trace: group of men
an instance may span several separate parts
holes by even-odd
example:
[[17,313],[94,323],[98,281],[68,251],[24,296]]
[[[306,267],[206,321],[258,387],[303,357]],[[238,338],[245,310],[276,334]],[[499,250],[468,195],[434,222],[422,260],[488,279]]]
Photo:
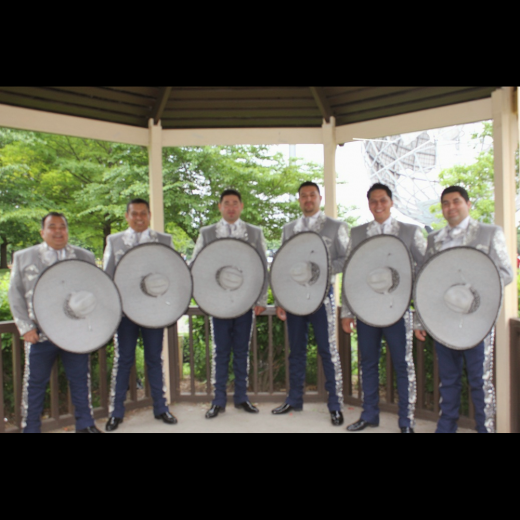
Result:
[[[448,224],[445,228],[429,235],[427,241],[420,227],[396,221],[391,215],[392,191],[382,183],[373,185],[366,196],[375,221],[354,228],[349,232],[346,223],[327,217],[320,209],[322,197],[317,183],[305,182],[299,187],[298,196],[302,217],[283,226],[282,244],[301,232],[311,231],[320,235],[328,250],[332,276],[323,302],[314,313],[303,316],[293,314],[277,306],[277,318],[287,322],[290,350],[289,360],[290,386],[285,403],[271,411],[275,416],[303,410],[308,328],[312,324],[324,369],[331,421],[334,426],[342,426],[343,380],[336,342],[334,284],[335,275],[341,273],[352,251],[367,238],[383,234],[392,235],[401,239],[409,251],[417,271],[435,252],[460,245],[484,249],[498,267],[504,286],[512,281],[513,273],[509,262],[502,230],[498,227],[478,223],[469,217],[470,204],[467,192],[461,187],[448,187],[441,196],[442,210]],[[93,254],[68,244],[67,222],[63,214],[51,213],[42,219],[43,243],[15,254],[9,295],[13,316],[26,345],[26,363],[23,400],[23,432],[39,432],[45,392],[54,358],[60,353],[69,380],[76,417],[76,432],[100,433],[93,421],[89,387],[88,354],[71,354],[59,349],[39,332],[32,307],[32,295],[38,276],[49,266],[60,260],[78,258],[94,263]],[[351,432],[379,425],[379,378],[378,369],[382,336],[386,339],[396,373],[399,398],[399,426],[402,433],[414,433],[415,375],[411,350],[412,324],[408,314],[391,326],[380,328],[371,326],[358,320],[343,300],[342,329],[348,334],[357,326],[362,375],[363,411],[359,420],[346,428]],[[247,396],[250,343],[254,318],[262,313],[267,305],[267,280],[254,307],[241,316],[231,319],[211,318],[214,349],[212,374],[215,396],[205,418],[212,419],[225,411],[227,400],[226,391],[230,356],[233,352],[234,406],[251,414],[259,411]],[[115,431],[124,419],[124,404],[138,336],[142,335],[155,417],[170,425],[178,421],[169,411],[164,390],[162,359],[163,330],[139,326],[124,316],[115,335],[115,354],[111,388],[110,416],[106,425],[106,431]],[[442,401],[438,432],[456,432],[460,398],[463,357],[466,357],[478,432],[492,431],[483,380],[484,346],[483,342],[470,350],[457,352],[437,343]],[[195,248],[192,263],[204,247],[216,240],[230,238],[245,241],[257,250],[267,270],[266,247],[261,228],[244,222],[240,219],[244,206],[240,193],[228,188],[220,197],[219,208],[222,218],[218,223],[201,229]],[[126,252],[135,246],[149,242],[158,242],[173,248],[171,236],[150,230],[151,215],[148,203],[140,198],[128,202],[126,216],[129,227],[126,231],[108,237],[104,258],[104,269],[112,278],[118,263]],[[419,340],[426,339],[421,324],[417,323],[415,333]]]

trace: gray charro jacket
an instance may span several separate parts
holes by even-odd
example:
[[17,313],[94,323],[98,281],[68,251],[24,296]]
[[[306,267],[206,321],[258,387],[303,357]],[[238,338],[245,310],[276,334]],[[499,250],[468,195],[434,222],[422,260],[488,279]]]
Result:
[[[470,218],[468,226],[462,238],[462,246],[471,247],[486,253],[493,261],[498,269],[503,286],[507,285],[512,282],[514,276],[506,245],[504,233],[500,226],[485,224],[481,223]],[[426,253],[423,262],[424,265],[432,256],[441,251],[445,240],[448,239],[448,225],[440,230],[431,233],[428,237]],[[424,328],[416,316],[414,328],[423,330]]]
[[[22,336],[31,330],[38,328],[34,314],[32,300],[34,288],[39,277],[46,269],[58,261],[55,251],[44,242],[40,244],[15,253],[8,294],[12,315],[19,332]],[[67,244],[65,248],[65,259],[75,259],[84,260],[96,266],[94,254],[84,249]],[[47,339],[40,333],[40,341]]]
[[[470,218],[469,223],[462,240],[462,246],[472,247],[485,253],[492,259],[498,269],[504,286],[508,285],[513,279],[513,271],[506,246],[505,237],[502,228],[499,226],[481,223]],[[428,237],[427,248],[423,263],[435,254],[441,251],[444,242],[447,238],[448,232],[448,225],[440,230],[431,233]]]
[[[390,229],[389,235],[395,236],[401,239],[408,249],[411,255],[413,261],[414,267],[415,274],[422,264],[426,250],[426,246],[427,242],[420,227],[415,225],[403,223],[391,218]],[[365,240],[373,236],[381,234],[380,225],[375,221],[352,228],[351,232],[350,241],[346,257],[348,259],[355,248]],[[343,296],[341,318],[353,318],[355,317],[347,305]]]
[[313,231],[319,234],[324,241],[328,249],[332,272],[331,283],[334,283],[334,275],[342,272],[346,257],[346,254],[349,241],[348,234],[348,227],[346,223],[326,216],[323,212],[320,211],[316,220],[309,229],[306,228],[304,218],[302,217],[285,225],[282,232],[282,244],[298,233],[308,231]]
[[[105,272],[113,278],[115,271],[117,265],[125,253],[136,245],[134,241],[134,236],[131,227],[125,231],[108,236],[107,243],[104,254],[103,267]],[[145,243],[161,243],[173,248],[172,238],[169,234],[156,232],[148,228],[149,234],[141,239],[139,245]]]
[[[262,229],[261,228],[244,222],[240,219],[237,220],[235,228],[230,237],[226,221],[222,219],[216,224],[201,228],[193,253],[191,262],[192,264],[198,254],[205,246],[218,239],[225,238],[235,238],[247,242],[256,249],[261,258],[267,274],[267,266],[266,245]],[[268,277],[266,277],[260,297],[256,305],[266,307],[267,303]]]

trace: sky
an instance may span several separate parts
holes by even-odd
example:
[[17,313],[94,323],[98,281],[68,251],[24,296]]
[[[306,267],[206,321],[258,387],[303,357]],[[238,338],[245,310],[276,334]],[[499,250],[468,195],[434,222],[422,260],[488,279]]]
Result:
[[[337,203],[346,206],[357,206],[356,210],[351,211],[352,215],[359,217],[358,225],[372,220],[373,218],[368,208],[366,194],[371,184],[369,171],[364,156],[363,141],[355,141],[336,148],[336,170],[338,175],[337,196]],[[471,139],[472,134],[480,132],[483,127],[483,123],[474,123],[470,124],[428,131],[436,138],[438,151],[436,168],[431,172],[431,176],[436,177],[441,170],[459,164],[470,164],[474,162],[477,155],[481,150],[474,148],[474,143]],[[279,145],[271,147],[272,151],[280,152],[288,159],[292,149],[296,157],[323,165],[323,145]],[[397,218],[405,222],[420,224],[416,221],[402,214],[394,207],[391,213]],[[420,132],[410,134],[406,134],[405,140],[414,140]]]

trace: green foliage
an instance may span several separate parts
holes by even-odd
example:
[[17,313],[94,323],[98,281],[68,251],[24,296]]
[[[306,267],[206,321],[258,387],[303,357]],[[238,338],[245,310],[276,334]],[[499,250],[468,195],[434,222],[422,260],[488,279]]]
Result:
[[[494,157],[493,146],[487,147],[493,139],[493,127],[492,122],[484,122],[481,132],[472,135],[475,149],[488,150],[479,152],[475,163],[468,165],[456,165],[442,171],[439,175],[440,184],[443,188],[454,185],[463,186],[468,192],[472,205],[470,212],[471,217],[481,222],[488,223],[494,223]],[[438,216],[438,222],[433,227],[439,229],[445,225],[442,215],[441,206],[439,202],[429,209]],[[516,179],[517,191],[520,184],[519,161],[519,151],[516,150]]]
[[[127,200],[138,197],[149,198],[148,151],[143,147],[46,134],[0,129],[0,243],[7,244],[10,252],[39,243],[39,221],[43,215],[52,210],[65,212],[69,221],[71,243],[89,249],[101,259],[107,235],[127,228],[124,218]],[[271,155],[266,146],[230,146],[226,147],[163,148],[163,161],[165,228],[172,235],[177,251],[190,254],[201,227],[219,220],[218,199],[224,188],[233,187],[241,192],[245,206],[243,217],[245,221],[263,227],[267,240],[279,240],[281,227],[300,214],[295,194],[301,182],[323,178],[322,168],[296,160],[285,161],[282,154]]]
[[[468,165],[456,165],[440,172],[439,177],[440,184],[443,188],[454,185],[462,186],[468,191],[472,205],[470,213],[471,217],[481,222],[492,223],[494,219],[494,169],[493,146],[487,151],[481,151],[478,155],[475,163]],[[483,149],[486,142],[492,139],[492,123],[486,121],[481,132],[473,135],[474,147]],[[431,207],[432,213],[436,213],[440,221],[432,226],[439,229],[445,225],[442,214],[440,202]]]

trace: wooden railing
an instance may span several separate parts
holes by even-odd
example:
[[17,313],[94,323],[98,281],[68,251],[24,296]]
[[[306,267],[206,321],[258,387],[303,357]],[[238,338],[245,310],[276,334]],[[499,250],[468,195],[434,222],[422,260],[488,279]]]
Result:
[[[195,307],[187,311],[188,334],[181,334],[177,324],[168,329],[169,376],[170,402],[208,402],[212,400],[211,371],[212,348],[209,318]],[[252,337],[249,394],[253,402],[265,402],[282,403],[289,387],[288,348],[287,328],[276,319],[274,307],[268,307],[264,314],[256,320]],[[4,335],[4,347],[10,338],[12,345],[10,359],[5,356],[7,349],[0,358],[0,432],[20,432],[24,354],[23,343],[13,322],[2,322],[0,326],[0,334]],[[436,421],[439,413],[438,369],[436,357],[431,350],[431,345],[416,342],[414,349],[417,384],[416,417]],[[47,401],[46,416],[42,422],[42,432],[74,425],[73,409],[70,398],[63,390],[67,386],[57,364],[53,368],[50,384],[50,397]],[[355,341],[341,331],[338,318],[338,346],[344,381],[344,401],[346,405],[362,406],[357,366],[359,358]],[[108,416],[110,373],[110,358],[106,347],[91,355],[91,374],[93,399],[97,402],[94,412],[96,419]],[[384,363],[386,370],[386,385],[382,386],[380,408],[384,411],[398,413],[392,363],[388,351]],[[133,367],[125,406],[127,410],[151,406],[150,390],[145,378],[144,389],[138,390],[136,371]],[[316,384],[306,388],[305,402],[322,402],[327,400],[321,363],[318,355],[316,370]],[[520,374],[520,320],[511,320],[512,374]],[[513,377],[513,415],[513,431],[520,431],[520,384],[518,377]],[[458,421],[461,427],[474,427],[473,408],[469,398],[469,413]],[[259,341],[259,329],[267,330],[267,340]],[[283,341],[280,332],[274,334],[274,327],[283,327]]]

